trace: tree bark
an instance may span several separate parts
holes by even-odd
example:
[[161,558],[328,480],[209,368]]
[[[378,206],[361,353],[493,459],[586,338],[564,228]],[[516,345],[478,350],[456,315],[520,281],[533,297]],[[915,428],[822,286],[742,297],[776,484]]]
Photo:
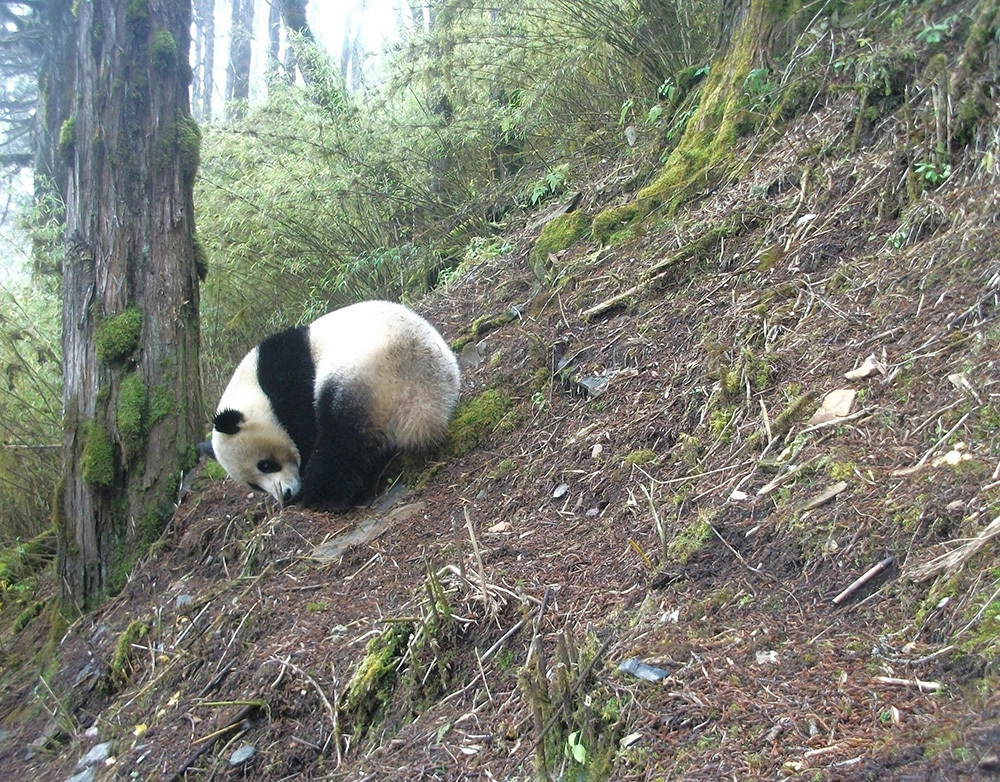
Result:
[[93,0],[75,5],[76,23],[73,41],[72,105],[59,131],[59,153],[69,166],[64,191],[67,250],[63,268],[64,474],[55,511],[60,531],[58,567],[64,604],[85,611],[122,587],[130,567],[162,531],[175,503],[179,475],[195,463],[194,447],[203,426],[198,369],[198,279],[194,252],[193,183],[198,161],[199,132],[188,109],[191,0]]

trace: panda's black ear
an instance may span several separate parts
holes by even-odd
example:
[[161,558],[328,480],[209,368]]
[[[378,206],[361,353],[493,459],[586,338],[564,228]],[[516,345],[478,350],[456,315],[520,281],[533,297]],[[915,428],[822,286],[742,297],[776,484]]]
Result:
[[237,434],[240,429],[242,423],[246,420],[243,414],[239,411],[228,408],[217,413],[213,420],[214,429],[224,434],[233,435]]

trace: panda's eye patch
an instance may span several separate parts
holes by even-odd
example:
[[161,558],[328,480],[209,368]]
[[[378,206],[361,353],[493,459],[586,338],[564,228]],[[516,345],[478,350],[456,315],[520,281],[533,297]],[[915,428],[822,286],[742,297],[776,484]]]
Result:
[[265,458],[257,462],[257,469],[263,473],[271,473],[280,472],[281,468],[280,464],[275,459]]
[[251,489],[258,492],[262,492],[264,491],[262,487],[255,483],[251,482],[247,484]]

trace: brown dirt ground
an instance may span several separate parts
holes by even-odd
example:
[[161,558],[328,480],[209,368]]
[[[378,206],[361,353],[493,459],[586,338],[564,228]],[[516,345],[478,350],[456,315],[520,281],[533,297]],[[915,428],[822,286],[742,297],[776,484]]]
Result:
[[[868,780],[997,779],[1000,765],[1000,698],[996,691],[998,550],[995,538],[951,576],[914,582],[912,568],[974,536],[998,513],[997,178],[971,166],[903,212],[906,165],[885,138],[848,159],[819,161],[824,177],[803,188],[799,177],[806,151],[837,132],[846,107],[831,105],[799,118],[769,152],[740,152],[755,165],[734,181],[603,249],[580,243],[552,261],[547,283],[538,282],[526,257],[538,229],[509,233],[510,250],[469,267],[417,306],[453,340],[475,319],[519,308],[520,317],[482,336],[480,363],[465,368],[463,399],[500,388],[514,404],[479,447],[433,466],[422,487],[400,496],[383,532],[321,565],[309,553],[378,513],[366,508],[338,516],[271,507],[227,481],[200,481],[119,597],[74,624],[61,643],[59,669],[47,679],[6,677],[0,775],[8,779],[65,780],[82,752],[98,741],[113,741],[107,779],[532,779],[540,762],[558,779],[583,779],[585,767],[569,756],[584,747],[591,774],[619,780]],[[397,664],[399,677],[361,700],[376,712],[373,728],[349,706],[349,682],[375,640],[389,629],[418,628]],[[675,266],[622,306],[587,322],[580,312],[642,280],[644,271],[732,214],[746,220],[742,232]],[[784,434],[779,416],[804,391],[821,396],[841,386],[858,390],[857,416],[810,432],[805,411]],[[46,633],[40,622],[2,640],[8,660],[29,658]],[[122,679],[108,673],[118,640],[135,619],[148,629],[129,646]],[[609,172],[584,194],[581,208],[593,213],[624,172]],[[634,656],[667,672],[654,684],[622,672],[618,665]],[[884,362],[885,374],[848,382],[843,375],[871,353]],[[893,562],[870,582],[836,604],[834,597],[888,555]],[[804,503],[840,480],[847,485],[833,500],[807,511]],[[933,462],[961,441],[969,458],[954,467]],[[605,392],[593,398],[581,393],[579,378],[606,378]],[[245,742],[257,753],[234,769],[226,761]],[[915,680],[941,684],[939,692],[920,691]]]

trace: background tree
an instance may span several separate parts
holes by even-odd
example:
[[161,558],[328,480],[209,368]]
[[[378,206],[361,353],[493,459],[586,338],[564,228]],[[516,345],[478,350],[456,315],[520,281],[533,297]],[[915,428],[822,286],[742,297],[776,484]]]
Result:
[[209,122],[212,118],[212,99],[214,84],[215,12],[215,0],[194,0],[193,16],[194,26],[194,78],[191,91],[193,114],[200,122]]
[[42,46],[43,27],[39,9],[32,4],[4,0],[0,5],[0,73],[3,79],[3,88],[0,95],[0,167],[22,167],[31,165],[33,155],[33,137],[34,113],[37,103],[37,74]]
[[[199,159],[200,133],[188,110],[191,3],[177,0],[95,1],[61,6],[56,25],[69,43],[73,63],[65,96],[73,97],[47,120],[60,123],[57,143],[69,175],[64,180],[66,255],[63,268],[63,475],[56,514],[59,536],[58,570],[64,601],[84,610],[121,587],[134,559],[160,534],[176,500],[178,476],[195,463],[194,445],[202,431],[203,415],[198,379],[198,281],[195,256],[192,188]],[[61,83],[67,73],[47,73],[50,84]]]
[[252,53],[254,4],[253,0],[232,0],[232,10],[230,36],[229,59],[227,70],[226,91],[226,111],[229,118],[243,116],[249,101]]

